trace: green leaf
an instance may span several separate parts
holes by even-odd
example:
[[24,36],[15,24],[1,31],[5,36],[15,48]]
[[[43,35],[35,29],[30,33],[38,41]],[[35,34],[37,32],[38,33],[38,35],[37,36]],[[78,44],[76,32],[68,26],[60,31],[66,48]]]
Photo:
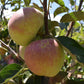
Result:
[[28,6],[29,6],[29,5],[31,2],[31,0],[24,0],[25,5]]
[[67,30],[67,26],[69,26],[69,23],[59,23],[59,26],[62,30],[65,29]]
[[16,7],[12,9],[12,11],[16,11],[19,10],[18,6],[14,6]]
[[4,82],[5,80],[10,78],[16,74],[21,68],[22,67],[18,64],[12,64],[5,66],[0,72],[0,83]]
[[75,22],[74,26],[72,27],[77,28],[79,29],[81,25],[79,22]]
[[[59,26],[59,23],[56,21],[54,21],[48,20],[48,27],[50,32],[51,32],[56,28],[54,27]],[[54,31],[54,33],[55,33],[55,32]]]
[[54,17],[58,14],[66,12],[68,12],[69,9],[66,7],[59,7],[55,10],[54,15]]
[[16,6],[14,5],[16,4],[20,5],[21,4],[21,0],[13,0],[10,2],[8,3],[12,6]]
[[56,27],[54,26],[59,26],[59,23],[56,21],[54,21],[48,20],[48,26],[50,29]]
[[70,4],[73,5],[75,4],[75,1],[74,0],[70,0]]
[[68,52],[69,53],[72,55],[72,59],[73,57],[74,55],[76,59],[79,63],[80,63],[84,64],[84,48],[77,42],[71,38],[63,36],[61,36],[57,37],[57,38]]
[[1,0],[1,2],[4,6],[6,0]]
[[55,2],[61,6],[64,7],[65,5],[63,0],[50,0],[51,2]]
[[54,37],[56,36],[56,29],[54,28],[51,32]]
[[12,6],[14,6],[16,4],[13,2],[8,3]]
[[2,33],[2,38],[6,38],[9,34],[8,29],[4,29],[3,31],[2,29],[1,35]]
[[43,11],[44,10],[35,3],[33,3],[33,7],[41,11],[42,13]]
[[9,29],[5,29],[1,31],[0,34],[0,39],[5,38],[9,35],[8,30]]
[[72,12],[68,14],[66,14],[61,18],[61,22],[65,22],[76,21],[84,20],[84,12],[80,11],[76,12]]
[[51,21],[51,26],[52,28],[56,26],[59,26],[59,23],[56,21]]

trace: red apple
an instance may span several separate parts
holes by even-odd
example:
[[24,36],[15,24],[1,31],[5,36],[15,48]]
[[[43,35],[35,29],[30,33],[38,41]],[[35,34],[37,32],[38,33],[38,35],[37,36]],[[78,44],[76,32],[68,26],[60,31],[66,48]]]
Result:
[[41,40],[38,40],[31,43],[26,47],[25,52],[24,58],[25,62],[30,70],[37,75],[51,77],[55,76],[60,70],[62,66],[64,63],[64,52],[62,47],[60,43],[54,39],[45,39]]
[[41,12],[38,10],[34,8],[26,7],[28,8],[19,9],[21,10],[16,11],[12,17],[10,19],[8,23],[8,27],[9,33],[11,37],[17,44],[25,46],[26,44],[27,46],[30,41],[31,43],[31,40],[35,37],[41,26],[43,26],[44,22],[44,17],[42,13],[43,12]]

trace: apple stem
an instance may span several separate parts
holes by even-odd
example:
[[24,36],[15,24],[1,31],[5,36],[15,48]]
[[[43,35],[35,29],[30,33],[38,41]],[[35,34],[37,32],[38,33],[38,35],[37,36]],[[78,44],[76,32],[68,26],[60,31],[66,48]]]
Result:
[[45,31],[45,35],[49,35],[48,22],[48,17],[47,4],[47,0],[44,0],[43,2],[44,14],[44,21]]

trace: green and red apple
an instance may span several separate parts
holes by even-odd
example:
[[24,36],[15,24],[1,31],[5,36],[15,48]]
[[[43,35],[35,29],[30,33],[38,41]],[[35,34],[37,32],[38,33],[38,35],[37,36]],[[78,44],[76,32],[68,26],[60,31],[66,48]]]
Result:
[[52,77],[56,75],[60,70],[64,63],[64,53],[63,49],[61,45],[57,40],[50,38],[51,39],[46,39],[34,41],[32,42],[26,47],[24,57],[25,62],[28,67],[31,71],[37,75],[42,76]]
[[8,23],[8,27],[9,33],[12,39],[18,44],[24,46],[28,45],[31,41],[36,35],[40,28],[43,26],[44,22],[44,18],[43,13],[38,10],[34,8],[26,7],[28,8],[19,9],[21,10],[16,11],[10,19]]

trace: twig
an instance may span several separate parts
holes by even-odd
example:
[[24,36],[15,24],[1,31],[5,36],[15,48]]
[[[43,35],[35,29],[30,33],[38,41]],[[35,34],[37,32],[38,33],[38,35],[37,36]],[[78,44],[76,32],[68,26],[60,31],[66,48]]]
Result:
[[43,2],[40,0],[40,2],[43,6]]
[[50,4],[50,0],[49,0],[48,5],[48,13],[49,15],[49,10]]
[[66,36],[70,36],[69,35],[72,29],[75,22],[71,22],[70,25],[69,30],[67,32]]
[[9,45],[5,44],[1,39],[0,41],[6,48],[7,48],[9,53],[12,54],[13,54],[17,57],[16,58],[22,61],[25,61],[12,49]]
[[[71,22],[70,25],[69,30],[67,32],[66,36],[70,36],[69,35],[72,29],[75,22]],[[81,9],[81,5],[82,7],[83,0],[81,0],[79,6],[78,11],[82,10]]]
[[[45,31],[45,35],[49,35],[48,24],[48,17],[47,4],[47,0],[44,0],[43,3],[44,15],[44,21]],[[42,84],[49,84],[48,81],[49,83],[49,79],[44,76],[42,78]],[[42,0],[40,0],[40,1],[41,1]]]
[[10,47],[1,40],[0,41],[1,43],[8,48],[8,50],[12,52],[15,56],[18,56],[18,54]]
[[1,13],[0,17],[1,15],[1,20],[2,18],[3,12],[5,8],[5,7],[8,3],[8,1],[4,3],[2,7]]
[[79,6],[78,11],[81,10],[81,5],[82,7],[83,0],[81,0]]
[[45,32],[46,35],[49,35],[48,24],[48,19],[47,6],[47,0],[44,0],[43,4],[44,12],[44,20]]
[[1,20],[2,18],[3,12],[6,4],[5,3],[2,7],[1,13],[0,17],[1,15]]

